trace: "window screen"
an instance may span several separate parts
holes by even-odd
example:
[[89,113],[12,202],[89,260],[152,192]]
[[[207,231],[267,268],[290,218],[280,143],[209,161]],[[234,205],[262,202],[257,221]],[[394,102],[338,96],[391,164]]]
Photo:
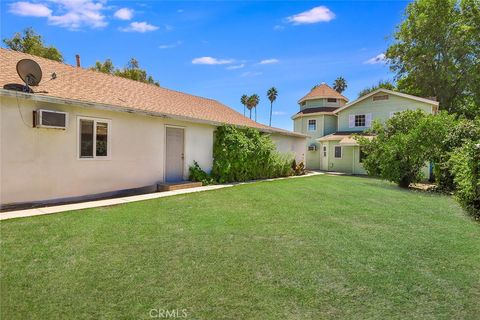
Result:
[[341,146],[335,146],[334,153],[335,158],[341,158],[342,156],[342,150]]
[[355,127],[364,127],[366,122],[366,118],[365,115],[355,115]]
[[89,158],[93,157],[94,128],[94,121],[92,120],[80,120],[80,157],[83,158]]

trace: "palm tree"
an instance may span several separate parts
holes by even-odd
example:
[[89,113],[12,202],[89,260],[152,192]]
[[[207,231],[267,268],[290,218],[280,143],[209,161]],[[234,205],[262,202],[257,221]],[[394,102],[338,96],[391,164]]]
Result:
[[248,102],[248,98],[249,98],[245,93],[243,96],[242,94],[240,101],[241,103],[244,107],[243,111],[243,115],[245,116],[246,108]]
[[275,87],[271,87],[267,92],[267,96],[271,103],[270,114],[269,126],[271,126],[272,119],[272,115],[273,103],[276,99],[278,95],[278,92],[276,88]]
[[333,85],[333,89],[337,91],[337,92],[341,94],[347,87],[347,83],[345,79],[344,78],[340,76],[334,81]]
[[[260,99],[258,95],[257,94],[253,94],[253,95],[248,98],[250,99],[248,99],[252,109],[253,108],[255,108],[255,121],[257,121],[257,113],[256,109],[258,104],[259,104]],[[251,109],[250,110],[250,119],[251,117]]]

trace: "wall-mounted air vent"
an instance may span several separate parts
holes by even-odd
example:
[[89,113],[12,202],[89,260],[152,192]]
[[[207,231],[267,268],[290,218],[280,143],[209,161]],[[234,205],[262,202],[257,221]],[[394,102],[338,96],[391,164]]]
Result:
[[34,112],[35,127],[44,128],[62,129],[66,129],[68,122],[68,113],[64,112],[55,111],[49,110],[41,109]]

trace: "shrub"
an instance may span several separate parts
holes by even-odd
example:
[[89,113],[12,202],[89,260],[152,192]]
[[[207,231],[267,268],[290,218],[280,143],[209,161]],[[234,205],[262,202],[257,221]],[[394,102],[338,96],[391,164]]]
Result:
[[214,179],[207,173],[202,169],[196,161],[194,161],[194,163],[189,169],[189,180],[193,181],[202,182],[203,185],[209,185],[215,183]]
[[452,153],[449,162],[454,178],[456,189],[456,197],[465,209],[473,215],[475,219],[480,219],[480,140],[474,141],[476,142],[471,141],[456,149]]
[[454,118],[445,114],[435,116],[426,114],[420,110],[406,110],[393,116],[383,124],[375,122],[369,133],[375,135],[375,139],[368,139],[362,136],[356,137],[367,156],[364,160],[364,166],[368,173],[396,183],[401,187],[407,187],[412,183],[420,181],[424,178],[420,170],[440,152],[443,140],[448,131],[448,124]]
[[279,154],[276,150],[276,146],[268,135],[252,128],[239,128],[231,126],[221,126],[216,129],[213,151],[214,158],[212,172],[212,177],[220,183],[245,181],[257,179],[287,176],[292,174],[291,166],[293,155],[289,154]]
[[294,175],[298,176],[307,174],[306,173],[305,166],[303,162],[301,162],[298,164],[297,165],[295,158],[292,163],[292,168]]
[[434,169],[434,174],[437,185],[442,190],[449,191],[453,191],[455,188],[454,178],[451,166],[452,162],[449,161],[452,154],[452,151],[471,141],[480,139],[480,117],[475,120],[462,119],[454,121],[452,124],[445,124],[449,127],[449,131],[442,143],[442,148],[436,156],[434,160],[435,164]]

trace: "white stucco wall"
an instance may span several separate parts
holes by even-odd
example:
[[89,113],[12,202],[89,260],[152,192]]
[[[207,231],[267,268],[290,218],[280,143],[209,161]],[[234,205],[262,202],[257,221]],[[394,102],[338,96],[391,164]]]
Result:
[[277,145],[277,150],[281,153],[294,153],[295,157],[297,163],[301,162],[305,162],[306,142],[306,138],[276,134],[271,134],[272,141]]
[[[78,107],[69,105],[62,105],[18,99],[18,106],[15,98],[2,96],[0,102],[0,153],[0,204],[49,200],[80,196],[153,185],[164,180],[165,146],[165,130],[166,124],[185,127],[185,163],[184,174],[187,179],[189,165],[195,160],[207,171],[211,170],[214,126],[184,122],[156,117]],[[111,160],[78,159],[78,151],[77,116],[86,116],[111,120]],[[69,125],[66,130],[32,128],[32,111],[41,108],[68,112]]]

